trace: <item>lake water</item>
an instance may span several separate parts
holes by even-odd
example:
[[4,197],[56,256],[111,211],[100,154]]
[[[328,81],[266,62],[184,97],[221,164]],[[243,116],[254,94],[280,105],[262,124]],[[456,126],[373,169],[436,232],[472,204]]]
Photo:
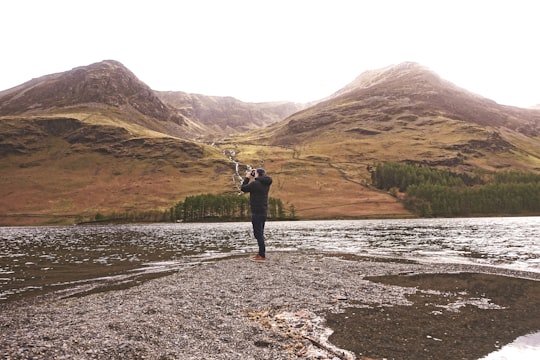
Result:
[[[197,223],[44,227],[0,227],[0,303],[26,296],[52,291],[83,292],[113,284],[128,284],[145,276],[155,276],[180,269],[208,258],[256,252],[256,242],[252,235],[250,223]],[[268,257],[274,251],[310,250],[412,259],[429,262],[452,262],[482,264],[540,273],[540,217],[514,217],[505,218],[416,219],[392,220],[267,222],[266,228]]]
[[[112,286],[128,286],[148,278],[195,265],[202,260],[248,253],[253,254],[257,249],[250,223],[198,223],[46,227],[0,227],[0,303],[53,291],[67,296],[89,292]],[[284,222],[268,222],[266,226],[267,248],[270,259],[273,251],[313,250],[323,252],[338,252],[380,257],[388,257],[430,262],[464,263],[494,266],[517,270],[540,272],[540,217],[514,217],[507,218],[412,219],[398,220],[312,221]],[[522,338],[485,358],[490,360],[539,358],[540,350],[540,332]]]

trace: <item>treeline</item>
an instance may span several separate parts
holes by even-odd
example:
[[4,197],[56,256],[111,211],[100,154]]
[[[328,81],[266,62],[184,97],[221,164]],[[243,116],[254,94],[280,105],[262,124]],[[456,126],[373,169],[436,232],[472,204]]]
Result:
[[[77,219],[77,223],[81,224],[86,223],[124,223],[147,222],[175,222],[182,221],[186,222],[207,221],[245,221],[250,220],[249,198],[245,196],[233,195],[225,195],[203,194],[204,195],[190,196],[183,201],[178,202],[174,206],[167,210],[130,211],[122,213],[116,212],[105,214],[99,212],[92,218],[82,218]],[[297,220],[295,207],[291,204],[287,210],[280,199],[270,197],[268,207],[268,218],[271,220]]]
[[512,171],[495,173],[472,177],[472,176],[434,169],[424,166],[405,164],[387,163],[377,165],[372,173],[372,184],[378,188],[389,191],[396,196],[398,191],[405,193],[404,201],[405,207],[422,217],[439,217],[520,214],[540,214],[540,175],[532,173],[524,173]]
[[426,166],[394,163],[386,163],[382,164],[378,164],[375,169],[371,174],[373,184],[378,188],[388,190],[395,188],[404,193],[410,185],[433,184],[449,187],[456,186],[470,186],[483,183],[481,177],[473,177],[467,174],[458,174],[448,171],[444,171],[430,168]]
[[[199,221],[221,221],[250,220],[249,198],[245,196],[233,195],[226,195],[204,194],[203,195],[191,196],[187,197],[184,201],[179,202],[170,209],[170,219],[175,222],[180,221],[190,222]],[[270,197],[268,205],[268,218],[271,220],[278,220],[295,219],[296,215],[294,205],[291,205],[287,211],[281,200]]]

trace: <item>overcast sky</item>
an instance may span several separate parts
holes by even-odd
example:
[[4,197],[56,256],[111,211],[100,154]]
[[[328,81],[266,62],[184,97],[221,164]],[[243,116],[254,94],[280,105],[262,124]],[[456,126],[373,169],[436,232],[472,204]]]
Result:
[[417,62],[457,85],[503,104],[527,107],[540,103],[540,2],[533,0],[455,0],[449,1],[419,0],[226,0],[92,0],[14,0],[0,2],[0,90],[5,90],[34,78],[109,59],[120,61],[141,80],[156,90],[172,90],[219,96],[231,96],[246,102],[280,101],[307,102],[324,98],[348,84],[363,72],[407,61]]

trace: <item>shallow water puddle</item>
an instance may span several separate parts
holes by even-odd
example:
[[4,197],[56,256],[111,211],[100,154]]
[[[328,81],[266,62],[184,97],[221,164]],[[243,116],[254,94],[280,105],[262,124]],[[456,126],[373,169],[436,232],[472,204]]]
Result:
[[540,348],[540,332],[535,333],[519,337],[511,343],[502,347],[501,349],[488,355],[480,360],[512,360],[516,359],[523,360],[536,360],[539,358]]

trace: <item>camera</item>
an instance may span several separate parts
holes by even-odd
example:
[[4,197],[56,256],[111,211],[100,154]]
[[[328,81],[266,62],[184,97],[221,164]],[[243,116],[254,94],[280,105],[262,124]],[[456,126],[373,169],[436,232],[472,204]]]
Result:
[[251,175],[253,178],[255,175],[255,170],[251,170],[250,176]]

